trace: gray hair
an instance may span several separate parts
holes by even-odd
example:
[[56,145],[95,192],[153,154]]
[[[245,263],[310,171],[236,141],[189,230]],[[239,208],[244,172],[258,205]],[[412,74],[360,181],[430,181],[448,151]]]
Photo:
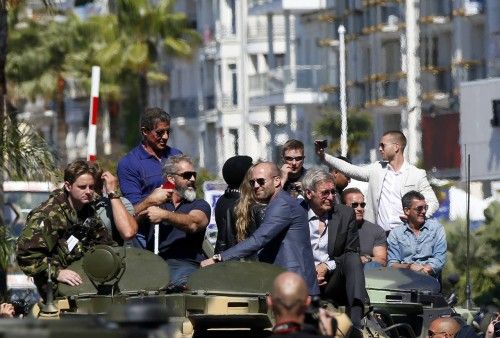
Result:
[[302,187],[304,191],[306,190],[315,191],[318,184],[327,181],[334,183],[334,179],[332,175],[326,171],[322,169],[316,167],[308,169],[302,181]]
[[165,176],[177,173],[177,165],[181,162],[187,162],[193,165],[193,163],[190,157],[186,155],[180,154],[181,155],[176,155],[168,157],[166,161],[164,162],[163,167],[163,172],[164,176]]

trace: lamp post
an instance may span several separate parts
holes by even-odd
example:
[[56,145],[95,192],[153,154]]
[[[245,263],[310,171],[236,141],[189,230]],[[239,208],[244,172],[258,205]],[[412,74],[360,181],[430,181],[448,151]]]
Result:
[[339,37],[339,59],[340,73],[339,71],[340,79],[340,97],[341,119],[341,155],[346,156],[348,151],[347,136],[347,114],[346,91],[346,84],[345,45],[345,33],[346,31],[344,26],[340,25],[338,29]]

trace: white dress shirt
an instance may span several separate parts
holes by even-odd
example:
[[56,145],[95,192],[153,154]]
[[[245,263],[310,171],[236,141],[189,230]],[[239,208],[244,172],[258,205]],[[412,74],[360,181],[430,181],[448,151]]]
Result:
[[403,224],[399,216],[404,215],[403,211],[401,199],[402,182],[403,174],[409,168],[405,160],[402,165],[399,171],[395,171],[389,163],[387,166],[387,172],[383,181],[377,217],[377,224],[387,231]]
[[319,234],[319,223],[320,219],[311,208],[308,212],[308,217],[310,234],[311,244],[315,265],[317,265],[324,262],[327,266],[329,271],[336,269],[336,264],[334,260],[330,260],[328,253],[328,219],[324,219],[325,224],[326,226],[323,234]]

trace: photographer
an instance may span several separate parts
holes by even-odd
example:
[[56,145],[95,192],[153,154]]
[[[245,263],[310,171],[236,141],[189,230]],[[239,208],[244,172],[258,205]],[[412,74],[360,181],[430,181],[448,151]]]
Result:
[[491,317],[491,321],[487,328],[485,335],[485,338],[491,338],[500,337],[500,313],[496,313]]
[[[76,160],[68,165],[64,172],[64,188],[53,191],[47,201],[31,211],[27,218],[27,223],[17,241],[16,250],[18,264],[24,273],[34,278],[34,282],[41,296],[45,299],[47,290],[47,284],[49,273],[52,280],[74,286],[82,284],[82,278],[74,271],[66,268],[73,262],[81,258],[92,247],[97,244],[114,244],[108,231],[96,214],[94,202],[95,184],[98,170],[94,165],[82,160]],[[49,263],[51,263],[51,268],[48,272]]]
[[296,273],[290,272],[284,272],[277,276],[273,284],[273,289],[271,295],[267,297],[267,302],[268,306],[274,313],[276,323],[273,329],[273,333],[269,338],[290,337],[305,338],[323,336],[333,336],[333,324],[334,318],[329,312],[324,309],[319,309],[319,318],[318,329],[308,328],[304,323],[307,310],[311,303],[311,297],[309,296],[307,287],[302,277]]

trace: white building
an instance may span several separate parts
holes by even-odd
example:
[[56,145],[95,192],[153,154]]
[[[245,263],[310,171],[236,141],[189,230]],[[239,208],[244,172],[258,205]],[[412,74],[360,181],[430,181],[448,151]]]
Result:
[[[196,19],[196,26],[203,38],[203,45],[192,62],[175,61],[171,65],[168,105],[174,118],[171,144],[198,159],[200,165],[217,174],[227,158],[236,154],[249,154],[255,159],[277,160],[279,146],[290,137],[305,141],[307,160],[314,159],[312,148],[314,126],[323,111],[339,111],[338,40],[337,26],[344,24],[346,28],[348,113],[366,110],[372,117],[374,126],[371,138],[365,142],[363,153],[354,159],[361,162],[374,161],[381,133],[391,129],[403,129],[409,138],[410,161],[419,162],[439,176],[458,177],[460,168],[459,127],[459,83],[499,74],[500,14],[498,0],[425,0],[415,1],[307,0],[178,0],[179,9]],[[420,4],[410,12],[405,3]]]

